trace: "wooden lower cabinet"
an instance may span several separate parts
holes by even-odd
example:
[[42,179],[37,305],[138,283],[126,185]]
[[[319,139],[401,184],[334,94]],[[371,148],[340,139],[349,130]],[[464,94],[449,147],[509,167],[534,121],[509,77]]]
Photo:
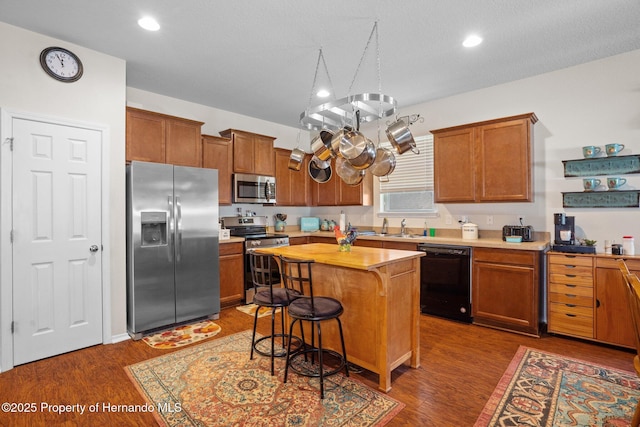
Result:
[[540,254],[536,251],[528,251],[481,248],[473,248],[472,305],[473,323],[536,336],[540,334],[540,318],[539,313],[540,299],[539,266]]
[[220,281],[220,302],[222,308],[233,306],[241,304],[244,297],[244,264],[243,243],[239,242],[231,243],[220,243],[219,247]]
[[292,245],[299,245],[308,243],[308,237],[304,236],[300,237],[289,237],[289,244]]
[[[628,305],[626,285],[615,260],[619,257],[609,255],[567,254],[550,252],[548,256],[548,281],[549,285],[548,302],[548,331],[551,332],[629,348],[635,348],[632,319]],[[640,275],[640,258],[624,258],[627,265],[632,272]]]
[[[596,269],[595,280],[595,320],[595,336],[598,341],[631,348],[635,348],[633,321],[629,307],[627,286],[617,265],[616,257],[596,257],[595,264]],[[631,272],[640,275],[640,259],[624,259]]]

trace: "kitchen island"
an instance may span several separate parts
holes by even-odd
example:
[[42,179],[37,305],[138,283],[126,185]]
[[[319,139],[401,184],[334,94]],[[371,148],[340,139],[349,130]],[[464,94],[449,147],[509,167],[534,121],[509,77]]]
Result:
[[[352,246],[351,252],[339,252],[337,244],[325,244],[317,243],[292,246],[256,249],[257,252],[283,256],[299,260],[307,259],[316,261],[312,268],[314,295],[335,297],[344,305],[344,312],[341,317],[344,333],[348,361],[379,375],[379,388],[387,393],[391,388],[391,371],[407,361],[413,369],[420,366],[419,339],[420,301],[420,267],[419,258],[425,254],[420,252]],[[323,346],[340,352],[339,335],[335,321],[323,326]]]

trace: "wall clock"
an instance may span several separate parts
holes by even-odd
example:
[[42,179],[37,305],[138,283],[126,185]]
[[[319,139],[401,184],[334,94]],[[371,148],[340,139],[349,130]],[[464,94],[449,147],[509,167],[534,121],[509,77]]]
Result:
[[74,82],[80,79],[83,73],[83,65],[77,55],[66,49],[58,47],[48,47],[43,50],[40,55],[40,64],[47,74],[57,80],[64,82]]

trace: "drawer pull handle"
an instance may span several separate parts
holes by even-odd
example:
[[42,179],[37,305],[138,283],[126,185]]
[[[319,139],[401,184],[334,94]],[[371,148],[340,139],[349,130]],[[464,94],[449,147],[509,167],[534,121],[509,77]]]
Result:
[[572,294],[565,294],[565,296],[570,298],[574,298],[578,295]]
[[570,284],[567,283],[567,284],[564,285],[571,288],[576,288],[577,286],[578,285]]
[[574,304],[565,304],[565,306],[573,308],[574,307],[576,307],[576,305]]
[[571,317],[578,317],[574,314],[565,313],[566,316]]
[[578,276],[574,275],[566,274],[565,276],[567,277],[574,278]]
[[576,268],[576,265],[565,265],[566,268]]

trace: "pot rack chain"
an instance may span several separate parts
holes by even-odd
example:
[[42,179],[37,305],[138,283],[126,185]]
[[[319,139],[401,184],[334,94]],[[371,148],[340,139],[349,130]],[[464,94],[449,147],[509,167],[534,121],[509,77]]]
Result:
[[318,74],[320,67],[321,61],[323,66],[330,88],[331,97],[335,99],[335,93],[332,81],[324,58],[322,46],[319,50],[319,52],[315,70],[314,77],[310,93],[307,110],[311,107],[317,83],[318,78]]
[[[393,97],[383,94],[381,88],[381,71],[378,29],[376,20],[348,91],[348,96],[343,98],[328,102],[312,107],[313,89],[309,101],[309,107],[300,114],[300,124],[310,130],[320,130],[328,127],[336,129],[342,128],[347,121],[353,124],[353,113],[357,110],[361,110],[360,122],[369,122],[396,114],[397,102]],[[368,93],[350,94],[375,33],[376,39],[377,74],[378,80],[378,93]],[[316,82],[320,61],[322,59],[323,64],[331,85],[332,85],[326,64],[321,49],[314,79],[314,87]]]

